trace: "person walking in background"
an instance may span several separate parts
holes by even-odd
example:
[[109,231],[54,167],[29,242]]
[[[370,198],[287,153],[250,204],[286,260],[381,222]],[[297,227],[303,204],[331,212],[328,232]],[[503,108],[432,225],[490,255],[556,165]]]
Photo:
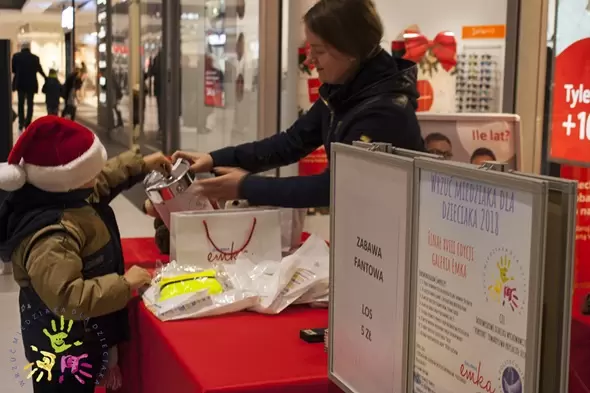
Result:
[[164,122],[164,117],[165,105],[162,88],[163,83],[162,79],[161,58],[161,51],[158,51],[151,64],[148,72],[150,77],[153,77],[153,84],[154,96],[156,97],[158,118],[158,134],[160,138],[165,127]]
[[120,83],[115,79],[114,76],[110,78],[111,81],[110,86],[113,90],[113,94],[115,99],[113,105],[113,109],[115,116],[115,122],[116,120],[115,128],[124,128],[124,123],[121,111],[119,108],[120,103],[123,98],[123,90]]
[[[13,80],[12,85],[13,91],[17,91],[18,95],[18,107],[19,131],[21,131],[31,123],[33,115],[34,94],[38,93],[39,87],[37,79],[37,73],[41,74],[45,78],[47,78],[41,66],[39,57],[31,53],[30,47],[30,43],[23,43],[21,47],[21,51],[15,54],[12,59],[12,66]],[[24,106],[26,101],[27,107],[26,116]]]
[[71,120],[75,120],[77,108],[77,92],[82,88],[85,75],[83,73],[82,69],[78,68],[68,76],[65,82],[63,89],[63,94],[62,96],[66,102],[64,109],[62,112],[62,117],[67,117],[71,119]]
[[57,70],[51,69],[46,80],[42,90],[46,97],[46,106],[48,115],[58,115],[60,103],[60,99],[62,94],[62,86],[58,79],[57,74]]

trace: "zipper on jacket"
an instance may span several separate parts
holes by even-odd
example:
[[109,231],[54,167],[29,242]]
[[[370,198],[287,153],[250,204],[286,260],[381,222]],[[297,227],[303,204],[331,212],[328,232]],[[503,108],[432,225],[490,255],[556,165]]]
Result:
[[333,124],[334,116],[334,112],[328,101],[320,94],[320,98],[329,110],[330,114],[329,131],[328,135],[330,135],[332,126]]

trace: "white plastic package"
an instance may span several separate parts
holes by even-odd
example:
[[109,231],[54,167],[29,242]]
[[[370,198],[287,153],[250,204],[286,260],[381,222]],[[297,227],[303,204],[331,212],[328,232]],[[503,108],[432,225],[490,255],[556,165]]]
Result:
[[[166,321],[173,320],[198,318],[219,315],[241,311],[249,308],[258,303],[258,294],[251,291],[233,287],[227,277],[221,265],[214,266],[210,269],[205,270],[191,266],[184,266],[172,261],[158,272],[151,285],[143,294],[143,299],[148,308],[161,320]],[[168,289],[173,286],[177,286],[175,293],[164,293],[163,289]],[[168,287],[164,287],[163,283],[167,280],[172,284]],[[204,283],[205,280],[214,281],[214,284]],[[191,288],[199,280],[202,284]],[[210,272],[205,278],[198,276]]]
[[243,256],[239,258],[234,265],[224,266],[228,278],[234,287],[238,287],[258,293],[259,297],[259,302],[249,310],[266,314],[278,314],[291,304],[298,303],[312,303],[327,296],[327,285],[329,274],[329,254],[327,244],[317,236],[311,236],[300,249],[293,254],[286,257],[280,262],[269,261],[256,265]]
[[280,261],[263,261],[255,264],[248,258],[248,254],[240,254],[235,262],[230,264],[217,264],[208,269],[179,264],[174,261],[159,270],[149,289],[143,294],[143,299],[148,308],[162,321],[197,318],[219,315],[247,310],[265,314],[278,314],[292,304],[309,304],[313,307],[326,307],[329,294],[329,249],[325,242],[317,236],[312,235],[295,253],[284,258]]

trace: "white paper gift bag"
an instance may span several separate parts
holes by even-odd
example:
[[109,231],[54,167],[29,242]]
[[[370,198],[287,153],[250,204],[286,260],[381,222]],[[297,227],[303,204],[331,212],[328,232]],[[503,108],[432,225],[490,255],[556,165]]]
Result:
[[[303,243],[301,238],[307,214],[307,209],[280,208],[282,245],[284,251],[290,251],[298,247]],[[227,201],[225,205],[225,210],[249,208],[248,202],[244,200],[234,200],[232,201]]]
[[278,209],[240,209],[236,210],[225,210],[173,213],[171,223],[171,248],[170,252],[171,260],[176,260],[179,264],[197,266],[205,269],[216,263],[234,263],[240,253],[247,255],[248,259],[255,263],[263,261],[280,261],[282,257],[281,250],[281,236],[280,213]]

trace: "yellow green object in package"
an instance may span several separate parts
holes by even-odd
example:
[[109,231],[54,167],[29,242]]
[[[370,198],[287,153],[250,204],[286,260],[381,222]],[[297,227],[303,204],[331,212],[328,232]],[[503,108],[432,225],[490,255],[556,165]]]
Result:
[[159,290],[160,292],[159,301],[163,301],[180,295],[194,293],[206,290],[209,295],[215,295],[223,292],[223,286],[217,279],[216,270],[210,269],[195,273],[184,274],[172,277],[166,277],[161,279],[159,283]]

